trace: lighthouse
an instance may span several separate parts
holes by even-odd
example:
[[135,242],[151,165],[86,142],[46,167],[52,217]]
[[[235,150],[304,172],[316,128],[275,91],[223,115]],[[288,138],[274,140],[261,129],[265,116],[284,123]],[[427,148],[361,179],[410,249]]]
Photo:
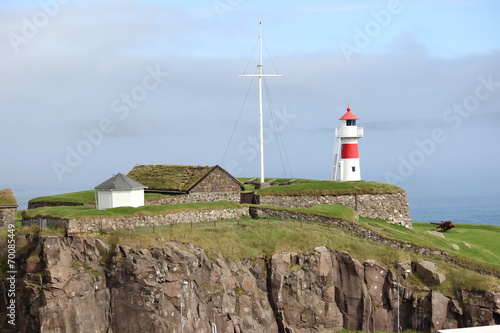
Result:
[[332,180],[349,181],[357,181],[361,180],[360,165],[358,145],[358,139],[363,137],[363,128],[357,126],[357,122],[358,118],[351,111],[351,109],[348,105],[347,112],[339,119],[341,122],[341,128],[336,128],[335,133],[334,164]]

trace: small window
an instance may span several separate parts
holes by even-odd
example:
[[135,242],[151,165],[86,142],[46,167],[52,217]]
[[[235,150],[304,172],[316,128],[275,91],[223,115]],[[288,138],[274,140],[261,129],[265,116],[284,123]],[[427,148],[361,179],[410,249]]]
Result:
[[356,120],[354,119],[347,119],[346,122],[346,126],[356,126]]
[[355,172],[356,171],[354,166],[352,166],[352,172]]

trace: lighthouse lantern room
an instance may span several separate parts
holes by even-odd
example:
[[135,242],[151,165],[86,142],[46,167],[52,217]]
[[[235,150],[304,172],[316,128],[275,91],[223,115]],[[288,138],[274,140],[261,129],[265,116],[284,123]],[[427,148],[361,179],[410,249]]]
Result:
[[348,105],[347,111],[340,119],[341,123],[341,127],[336,129],[335,133],[336,141],[335,139],[334,157],[333,180],[348,181],[357,181],[361,180],[359,155],[358,144],[358,139],[363,137],[363,128],[357,126],[357,122],[358,118],[351,111],[351,109]]

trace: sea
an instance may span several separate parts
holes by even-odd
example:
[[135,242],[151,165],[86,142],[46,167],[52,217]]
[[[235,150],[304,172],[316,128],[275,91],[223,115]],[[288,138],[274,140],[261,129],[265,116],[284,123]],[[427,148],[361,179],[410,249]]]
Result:
[[401,186],[406,190],[409,200],[411,217],[414,222],[439,222],[447,220],[451,220],[455,223],[472,224],[500,225],[500,191],[494,186],[489,186],[489,184],[470,184],[462,186],[456,184],[443,182],[438,184],[431,184],[423,182],[403,185]]
[[[500,192],[494,187],[469,185],[464,187],[460,187],[453,183],[429,184],[425,182],[414,182],[405,184],[399,186],[406,190],[409,199],[411,219],[415,222],[437,222],[450,220],[456,223],[473,224],[500,225]],[[79,191],[83,189],[38,190],[28,189],[14,189],[19,205],[19,209],[26,209],[29,200],[36,197]]]

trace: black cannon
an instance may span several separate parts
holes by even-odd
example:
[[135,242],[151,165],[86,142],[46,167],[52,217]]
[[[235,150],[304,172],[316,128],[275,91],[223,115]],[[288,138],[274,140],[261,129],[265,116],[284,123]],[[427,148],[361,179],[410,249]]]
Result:
[[446,231],[451,229],[455,227],[455,224],[451,221],[441,221],[440,223],[436,222],[432,222],[429,224],[437,225],[436,229],[441,229],[442,231]]

